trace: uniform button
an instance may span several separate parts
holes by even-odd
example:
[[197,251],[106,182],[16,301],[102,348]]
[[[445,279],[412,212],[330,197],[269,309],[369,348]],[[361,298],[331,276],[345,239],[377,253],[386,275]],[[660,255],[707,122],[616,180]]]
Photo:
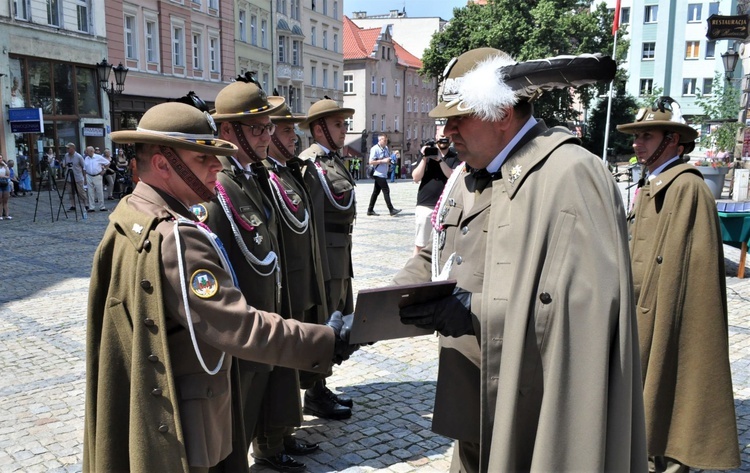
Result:
[[468,227],[466,226],[465,226],[461,229],[461,233],[464,235],[466,235],[469,231]]
[[663,260],[662,256],[657,256],[656,261],[659,265],[660,264],[664,261]]
[[140,283],[140,286],[145,290],[150,290],[152,287],[151,283],[147,279],[143,279]]
[[463,264],[462,263],[463,260],[461,256],[456,256],[456,260],[455,260],[457,265]]
[[550,294],[546,292],[542,292],[539,297],[540,301],[544,304],[548,304],[552,302],[552,299]]
[[158,356],[151,354],[152,355],[148,355],[147,360],[153,363],[155,363],[159,361],[159,360]]
[[207,398],[211,399],[213,396],[213,392],[211,388],[208,388],[206,393],[207,397]]
[[147,251],[149,251],[151,248],[151,244],[150,240],[145,240],[143,244],[143,248]]
[[147,318],[143,321],[145,325],[150,327],[155,325],[155,323],[152,319],[148,318]]
[[158,431],[162,433],[166,433],[169,431],[169,427],[165,424],[161,424],[158,428]]
[[162,389],[158,388],[154,388],[151,392],[152,395],[156,397],[160,397],[162,394]]

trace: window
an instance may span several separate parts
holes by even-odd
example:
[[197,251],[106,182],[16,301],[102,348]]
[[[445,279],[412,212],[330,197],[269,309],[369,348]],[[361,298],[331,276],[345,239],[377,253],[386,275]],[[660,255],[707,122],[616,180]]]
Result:
[[265,72],[263,74],[263,82],[262,82],[264,91],[265,90],[268,90],[269,86],[269,73]]
[[267,32],[268,28],[267,27],[267,19],[266,21],[265,19],[261,21],[261,47],[264,48],[268,48]]
[[376,116],[377,115],[373,114],[371,116],[371,127],[370,127],[372,131],[376,131],[377,130],[376,125]]
[[333,71],[333,88],[334,90],[338,90],[339,88],[339,84],[338,71]]
[[419,112],[419,101],[418,97],[414,97],[413,104],[413,111],[417,113]]
[[29,21],[30,19],[30,9],[29,0],[14,0],[13,9],[14,7],[14,15],[16,19],[24,20]]
[[349,117],[345,119],[345,123],[347,127],[347,132],[352,132],[354,131],[353,126],[353,118],[351,117]]
[[333,18],[335,19],[339,19],[338,8],[338,1],[334,1],[333,4]]
[[412,110],[412,106],[411,99],[409,96],[407,99],[407,112],[411,112]]
[[323,49],[327,50],[328,48],[328,35],[326,29],[325,31],[324,29],[322,39],[323,37],[323,43],[322,45]]
[[209,0],[208,5],[209,5],[209,9],[216,10],[218,10],[218,0]]
[[278,61],[281,62],[287,62],[285,51],[286,36],[279,36],[278,39]]
[[292,43],[292,65],[295,66],[299,66],[300,64],[300,42],[297,40],[293,40]]
[[198,33],[193,33],[192,38],[192,47],[193,65],[193,69],[198,70],[203,70],[202,44],[202,35]]
[[711,59],[715,58],[715,41],[707,41],[706,43],[705,58],[707,59]]
[[381,59],[386,59],[386,48],[381,46],[380,51],[381,49]]
[[682,95],[684,96],[691,95],[695,95],[696,91],[696,85],[697,79],[693,78],[684,78],[683,81],[683,86]]
[[375,76],[371,76],[371,94],[377,94],[377,87],[376,80]]
[[640,84],[639,95],[642,96],[650,95],[652,93],[653,89],[653,79],[648,78],[650,79],[642,79],[640,80]]
[[328,88],[328,69],[324,68],[322,70],[322,77],[323,79],[322,84],[323,88]]
[[700,47],[700,41],[686,41],[686,48],[685,59],[698,59],[700,55],[699,51]]
[[257,46],[257,16],[255,15],[251,15],[250,20],[250,44]]
[[345,94],[350,93],[354,93],[353,86],[353,75],[349,74],[344,74],[344,90],[343,90]]
[[321,0],[323,4],[323,13],[324,15],[328,15],[328,1],[326,0]]
[[317,45],[316,34],[316,28],[317,27],[313,26],[311,28],[311,37],[310,39],[312,47]]
[[334,33],[333,36],[333,50],[334,52],[338,52],[338,34]]
[[701,91],[702,95],[713,95],[712,89],[713,83],[713,79],[711,78],[704,78],[703,81],[703,86]]
[[184,54],[184,31],[182,27],[176,26],[172,26],[172,39],[173,61],[173,66],[184,67],[185,65]]
[[312,66],[311,69],[311,86],[315,87],[316,85],[317,87],[317,68],[316,66]]
[[300,0],[291,0],[291,4],[290,13],[292,19],[299,20],[300,18]]
[[642,54],[642,59],[647,60],[653,60],[655,56],[655,42],[645,42],[643,43]]
[[159,62],[158,49],[158,42],[157,25],[156,21],[151,20],[147,20],[145,24],[145,29],[146,33],[145,37],[146,43],[146,58],[148,62],[155,63]]
[[630,7],[622,7],[620,13],[620,25],[630,24]]
[[59,4],[58,0],[47,0],[47,21],[50,26],[60,26],[60,15]]
[[394,82],[394,94],[396,97],[400,97],[401,96],[400,85],[400,81],[397,79],[395,79]]
[[76,10],[77,14],[77,21],[78,31],[85,32],[89,32],[89,4],[88,0],[77,0]]
[[244,10],[240,10],[238,19],[239,35],[239,39],[243,42],[247,42],[246,16],[246,12]]
[[400,127],[400,122],[399,117],[397,114],[394,118],[394,129],[396,132],[398,131]]
[[137,59],[136,52],[136,17],[131,15],[124,15],[124,35],[125,57],[128,59]]
[[711,15],[718,14],[719,12],[719,2],[710,2],[709,5],[708,14],[709,18]]
[[220,62],[219,53],[220,55],[219,38],[217,37],[209,37],[209,51],[210,71],[214,73],[219,72],[220,68]]
[[688,4],[688,11],[687,22],[700,22],[701,18],[702,4]]
[[385,131],[386,129],[386,115],[384,114],[382,115],[381,116],[381,131]]
[[387,95],[387,85],[386,80],[385,78],[381,78],[381,82],[380,93],[382,95]]
[[276,0],[276,11],[281,14],[286,15],[287,14],[286,10],[287,2],[286,0]]
[[644,13],[644,23],[656,23],[658,14],[658,5],[646,5]]

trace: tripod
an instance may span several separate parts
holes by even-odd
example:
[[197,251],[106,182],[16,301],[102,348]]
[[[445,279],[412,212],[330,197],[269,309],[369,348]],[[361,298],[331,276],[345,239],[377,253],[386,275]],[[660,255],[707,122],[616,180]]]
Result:
[[36,219],[42,187],[44,185],[45,173],[47,178],[48,191],[48,195],[50,207],[51,221],[54,222],[54,217],[51,192],[52,192],[53,188],[60,199],[61,197],[57,189],[56,183],[52,175],[52,170],[44,159],[40,163],[40,172],[37,190],[37,196],[33,221],[34,223]]
[[72,168],[72,164],[69,164],[66,170],[64,187],[60,195],[60,202],[57,215],[57,220],[59,220],[60,210],[62,210],[67,218],[67,212],[64,207],[64,195],[69,184],[71,188],[71,194],[74,203],[72,209],[75,213],[77,222],[79,209],[83,220],[87,219],[87,209],[86,205],[83,205],[79,191]]

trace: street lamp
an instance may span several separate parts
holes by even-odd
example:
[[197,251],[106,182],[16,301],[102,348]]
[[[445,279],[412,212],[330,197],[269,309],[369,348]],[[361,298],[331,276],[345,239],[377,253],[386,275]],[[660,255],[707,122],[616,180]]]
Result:
[[721,54],[722,59],[725,72],[726,80],[729,81],[731,80],[736,67],[737,63],[739,59],[739,54],[731,46],[725,53]]
[[[114,96],[123,93],[125,80],[129,69],[123,66],[121,62],[116,68],[105,59],[101,62],[96,64],[97,74],[101,89],[108,95],[110,107],[111,131],[114,131]],[[109,78],[112,71],[114,71],[115,78],[115,82],[110,82]]]

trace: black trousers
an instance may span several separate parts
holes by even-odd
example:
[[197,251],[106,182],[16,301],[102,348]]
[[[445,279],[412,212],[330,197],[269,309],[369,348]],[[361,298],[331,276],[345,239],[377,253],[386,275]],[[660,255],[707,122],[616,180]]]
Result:
[[390,191],[387,179],[384,177],[380,177],[374,176],[374,186],[372,194],[370,200],[368,211],[373,211],[377,199],[381,192],[382,191],[385,201],[389,211],[393,210],[393,206],[391,202],[390,195]]

